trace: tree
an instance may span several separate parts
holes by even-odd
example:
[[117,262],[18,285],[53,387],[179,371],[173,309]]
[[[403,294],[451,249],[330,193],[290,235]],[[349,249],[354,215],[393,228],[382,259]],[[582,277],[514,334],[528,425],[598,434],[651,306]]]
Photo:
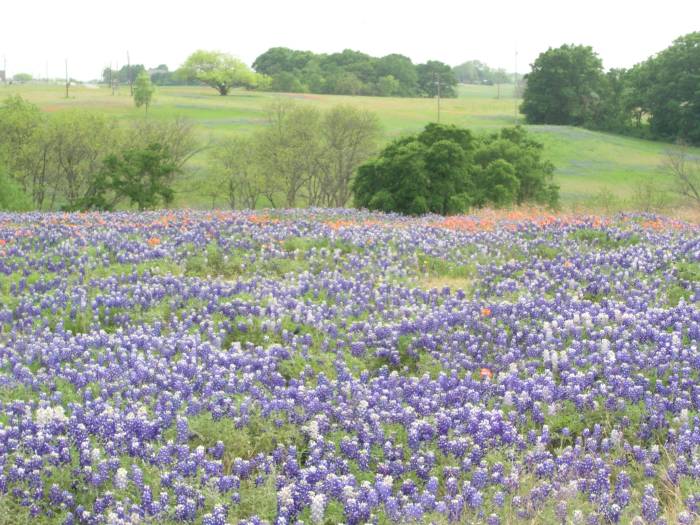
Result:
[[380,129],[378,118],[371,112],[360,110],[352,106],[344,106],[340,105],[333,108],[323,115],[321,130],[323,143],[323,149],[322,158],[319,162],[322,174],[321,195],[321,204],[325,206],[344,207],[351,197],[351,182],[357,167],[367,160],[376,150]]
[[42,132],[45,126],[45,118],[34,104],[28,103],[20,95],[7,97],[0,106],[0,162],[4,161],[6,176],[15,179],[24,193],[32,195],[34,203],[37,207],[41,207],[45,190],[45,184],[39,180],[41,176],[41,167],[38,162],[46,157],[45,152],[41,146]]
[[269,126],[256,135],[257,162],[264,173],[278,181],[286,207],[293,207],[297,205],[302,194],[305,193],[307,204],[313,206],[318,204],[321,191],[319,174],[321,169],[322,145],[320,129],[321,114],[317,109],[307,106],[297,106],[280,100],[268,110]]
[[134,102],[137,108],[144,106],[147,114],[155,89],[147,72],[142,71],[138,76],[134,85],[134,95],[133,93]]
[[513,76],[508,74],[504,69],[492,69],[487,65],[477,60],[472,60],[463,63],[453,68],[457,80],[462,83],[473,84],[492,84],[513,83]]
[[527,86],[524,92],[521,110],[525,115],[528,123],[535,124],[584,125],[593,122],[601,101],[604,80],[602,61],[590,46],[564,45],[555,49],[551,48],[539,55],[532,66],[531,72],[525,76]]
[[92,209],[103,210],[112,210],[121,200],[126,199],[140,211],[154,208],[162,203],[166,205],[171,203],[174,197],[172,186],[173,178],[178,171],[177,166],[165,148],[159,144],[153,143],[143,148],[125,150],[119,154],[112,154],[105,158],[101,169],[91,182],[90,189],[82,199],[68,208],[86,210]]
[[[558,206],[559,188],[553,181],[554,165],[541,157],[545,146],[530,137],[523,127],[517,126],[510,128],[503,128],[500,132],[481,137],[475,149],[474,159],[475,165],[473,170],[476,185],[481,190],[476,193],[476,204],[485,205],[490,201],[498,206],[502,206],[513,203],[520,205],[529,202],[545,205],[556,210]],[[501,164],[496,169],[490,166],[498,160],[503,160],[512,167],[512,174],[517,180],[517,184],[507,181],[506,172],[511,173]],[[489,190],[495,184],[501,184],[505,189],[494,193]]]
[[13,81],[21,83],[30,82],[33,78],[34,77],[30,74],[26,73],[18,73],[12,76],[13,80]]
[[260,197],[267,194],[275,189],[270,183],[270,179],[263,174],[256,163],[255,141],[251,138],[232,137],[223,141],[213,148],[210,158],[210,162],[216,177],[219,194],[225,192],[231,209],[245,208],[254,209]]
[[481,207],[488,205],[499,207],[530,202],[556,207],[558,203],[558,187],[552,183],[553,165],[541,159],[542,145],[530,138],[522,127],[505,128],[498,133],[475,138],[469,130],[451,125],[429,124],[421,133],[396,140],[387,146],[377,157],[360,166],[352,187],[356,205],[376,210],[414,214],[431,213],[448,214],[465,212],[471,206]]
[[116,122],[101,115],[81,110],[69,110],[52,115],[48,122],[46,133],[47,147],[53,158],[54,166],[53,184],[50,205],[51,209],[59,201],[63,201],[66,207],[72,208],[81,200],[90,187],[94,174],[98,172],[105,157],[114,151],[117,143]]
[[313,53],[309,51],[298,51],[283,47],[274,47],[257,57],[253,64],[253,67],[257,73],[273,77],[283,72],[295,74],[302,70],[313,57]]
[[397,80],[391,75],[387,75],[380,78],[377,83],[377,94],[380,96],[384,96],[388,97],[393,95],[398,94],[401,86],[398,80]]
[[648,60],[640,70],[642,77],[638,94],[650,116],[649,121],[651,132],[655,137],[673,141],[679,140],[693,144],[700,144],[700,80],[700,32],[694,32],[676,39],[672,45]]
[[145,119],[138,119],[131,123],[126,132],[120,139],[119,148],[123,150],[137,149],[146,144],[158,144],[166,151],[171,161],[175,163],[177,170],[181,171],[188,160],[207,146],[207,144],[201,145],[195,135],[194,123],[187,119],[179,117],[169,121]]
[[663,170],[671,177],[676,194],[687,201],[693,203],[695,207],[700,208],[700,159],[689,154],[687,143],[680,142],[676,148],[667,150],[665,160],[662,166]]
[[470,199],[467,194],[470,188],[469,160],[471,156],[471,132],[449,125],[430,124],[419,134],[396,140],[383,149],[378,158],[371,160],[359,167],[353,186],[356,205],[370,209],[416,215],[429,212],[442,213],[462,212],[468,208]]
[[30,210],[32,206],[31,200],[18,184],[16,180],[9,176],[5,167],[0,164],[0,211],[20,212]]
[[457,96],[456,89],[457,81],[453,70],[450,66],[439,61],[431,60],[424,64],[419,64],[416,69],[418,78],[417,82],[420,95],[427,97],[436,97],[438,93],[438,79],[440,84],[440,96],[446,98],[453,98]]
[[418,88],[417,86],[418,76],[416,67],[408,57],[398,54],[389,54],[377,60],[375,67],[376,74],[380,82],[382,78],[391,77],[398,82],[398,88],[391,95],[406,97],[416,96]]
[[180,69],[180,76],[189,79],[195,79],[214,88],[223,96],[227,95],[231,88],[238,87],[254,88],[260,78],[240,60],[228,54],[215,51],[198,50],[189,56]]

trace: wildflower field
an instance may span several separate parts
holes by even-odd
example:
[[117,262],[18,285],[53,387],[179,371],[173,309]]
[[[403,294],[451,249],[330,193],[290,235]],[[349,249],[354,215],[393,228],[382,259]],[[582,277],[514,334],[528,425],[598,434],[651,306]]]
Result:
[[537,523],[696,523],[700,517],[700,237],[697,226],[650,215],[621,215],[613,218],[500,214],[410,219],[348,210],[208,213],[183,211],[136,214],[0,214],[0,524],[192,524]]

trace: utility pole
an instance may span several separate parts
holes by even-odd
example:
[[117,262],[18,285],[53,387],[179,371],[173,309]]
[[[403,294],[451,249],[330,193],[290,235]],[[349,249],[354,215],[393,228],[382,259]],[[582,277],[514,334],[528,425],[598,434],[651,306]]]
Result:
[[440,104],[441,92],[441,88],[440,77],[439,73],[435,73],[434,76],[435,80],[434,82],[436,86],[437,90],[437,123],[440,123],[440,115],[441,109]]
[[7,85],[8,74],[6,64],[6,57],[7,56],[3,55],[3,74],[4,72],[3,80],[3,84]]
[[133,98],[133,82],[131,69],[130,64],[130,60],[129,51],[127,51],[127,66],[128,80],[130,88],[130,94]]
[[70,85],[68,73],[68,59],[65,59],[65,80],[66,84],[65,85],[66,89],[66,93],[65,98],[69,98],[69,85]]
[[46,61],[45,66],[45,74],[46,82],[48,85],[49,81],[48,66],[48,61]]
[[113,97],[115,93],[113,78],[113,76],[112,64],[110,61],[109,68],[109,81],[112,94]]

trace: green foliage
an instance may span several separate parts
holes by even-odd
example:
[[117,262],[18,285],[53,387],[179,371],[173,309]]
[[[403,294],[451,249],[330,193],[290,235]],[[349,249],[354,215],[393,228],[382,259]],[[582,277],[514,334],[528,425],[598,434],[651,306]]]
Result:
[[496,84],[513,83],[513,76],[508,74],[504,69],[494,69],[483,63],[477,60],[472,60],[463,63],[453,68],[454,73],[457,80],[462,83],[477,84],[485,84],[489,85]]
[[167,205],[172,201],[174,193],[172,189],[172,179],[178,168],[166,149],[158,143],[153,143],[142,149],[127,149],[118,155],[112,154],[105,159],[101,170],[94,179],[90,190],[84,198],[77,203],[76,209],[87,209],[110,210],[121,200],[125,198],[140,211],[154,208],[161,203]]
[[32,206],[31,199],[27,196],[18,183],[9,176],[1,164],[0,167],[0,211],[6,211],[17,212],[30,210]]
[[146,114],[151,103],[155,88],[152,83],[149,75],[144,71],[139,74],[135,81],[133,96],[136,107],[145,107]]
[[583,125],[592,121],[599,109],[603,84],[603,68],[601,60],[590,46],[564,45],[555,49],[551,48],[539,55],[532,66],[531,72],[526,75],[527,85],[523,97],[521,110],[525,115],[528,123],[535,124]]
[[22,83],[23,82],[27,82],[31,81],[34,77],[30,74],[26,73],[18,73],[12,76],[13,81]]
[[198,50],[189,56],[178,72],[182,77],[190,80],[195,79],[214,88],[223,96],[227,95],[231,88],[236,87],[254,88],[260,82],[261,78],[253,72],[240,60],[228,54],[215,51]]
[[233,207],[254,208],[260,200],[273,207],[280,203],[288,207],[301,205],[335,207],[345,206],[351,197],[350,184],[357,167],[375,152],[380,129],[377,117],[372,113],[349,106],[336,106],[325,112],[309,106],[296,105],[285,101],[278,101],[268,109],[268,127],[249,138],[230,138],[221,142],[211,155],[211,164],[220,181],[219,194],[222,187],[228,190],[229,204]]
[[700,144],[700,92],[697,87],[700,76],[700,32],[694,32],[679,38],[668,48],[628,70],[612,69],[604,74],[601,60],[590,47],[567,45],[541,53],[533,65],[532,70],[526,77],[527,83],[521,108],[529,124],[559,124],[574,125],[671,141],[681,141],[696,145]]
[[455,88],[457,84],[457,80],[451,67],[439,61],[431,60],[424,64],[421,64],[416,67],[418,78],[418,85],[419,91],[423,96],[434,97],[438,95],[438,82],[441,97],[449,98],[457,96]]
[[103,82],[109,84],[110,80],[114,84],[130,84],[142,73],[146,71],[144,64],[136,64],[128,65],[124,65],[118,70],[107,68],[103,69],[102,78]]
[[366,163],[359,168],[353,187],[356,205],[370,209],[416,215],[429,212],[443,214],[462,213],[472,205],[480,206],[491,205],[499,207],[526,202],[534,202],[554,207],[558,206],[558,187],[552,183],[553,165],[541,159],[542,145],[528,137],[523,127],[506,128],[497,134],[476,138],[468,130],[451,125],[429,124],[422,133],[394,141],[382,151],[379,157]]
[[276,47],[268,50],[256,59],[253,66],[256,71],[272,78],[270,86],[276,92],[308,92],[328,94],[394,96],[434,96],[436,91],[435,74],[439,72],[444,97],[455,97],[456,80],[450,67],[437,61],[431,61],[426,64],[415,66],[409,58],[402,55],[392,54],[380,58],[372,57],[362,52],[346,49],[339,53],[325,54],[317,54],[307,51],[299,51],[281,47]]
[[[555,209],[559,207],[559,187],[553,183],[554,167],[552,163],[542,159],[543,145],[530,137],[524,128],[518,126],[511,128],[503,128],[499,133],[488,135],[482,138],[474,155],[475,162],[478,166],[474,172],[477,186],[483,189],[498,187],[494,189],[495,193],[482,195],[477,189],[476,204],[482,205],[489,201],[501,206],[513,204],[535,203]],[[488,167],[500,158],[512,167],[512,173],[508,167],[501,163],[496,167]],[[483,178],[486,182],[479,182]]]
[[700,91],[698,87],[700,76],[700,32],[694,32],[679,38],[669,47],[654,56],[638,68],[639,79],[637,84],[638,90],[637,94],[642,106],[649,115],[649,124],[653,136],[668,140],[682,140],[695,145],[700,144]]

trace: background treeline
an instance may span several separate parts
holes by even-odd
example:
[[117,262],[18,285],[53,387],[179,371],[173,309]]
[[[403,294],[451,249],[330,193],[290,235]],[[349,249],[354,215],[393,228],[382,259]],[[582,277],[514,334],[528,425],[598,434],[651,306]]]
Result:
[[135,64],[131,65],[124,65],[119,69],[107,67],[103,70],[101,80],[104,84],[127,85],[135,81],[141,73],[146,72],[154,85],[161,86],[186,85],[197,85],[199,82],[184,75],[179,74],[178,71],[170,71],[167,65],[163,64],[158,65],[156,68],[146,69],[143,64]]
[[457,97],[456,89],[457,79],[453,70],[450,66],[439,61],[432,60],[422,64],[413,64],[410,58],[399,54],[392,54],[379,58],[357,51],[347,49],[339,53],[320,54],[280,47],[270,49],[258,57],[252,65],[256,72],[271,78],[270,90],[278,92],[305,92],[323,94],[361,95],[411,97],[432,97],[437,94],[439,78],[441,97]]
[[454,67],[453,70],[456,78],[459,83],[470,84],[483,84],[487,85],[504,84],[513,84],[515,77],[519,80],[522,76],[506,72],[506,70],[501,68],[495,69],[478,60],[471,60]]
[[700,31],[679,38],[668,48],[629,69],[614,69],[604,72],[602,61],[590,46],[566,45],[541,53],[532,66],[532,71],[525,76],[526,83],[521,109],[528,123],[583,126],[587,128],[667,141],[678,141],[700,145]]

